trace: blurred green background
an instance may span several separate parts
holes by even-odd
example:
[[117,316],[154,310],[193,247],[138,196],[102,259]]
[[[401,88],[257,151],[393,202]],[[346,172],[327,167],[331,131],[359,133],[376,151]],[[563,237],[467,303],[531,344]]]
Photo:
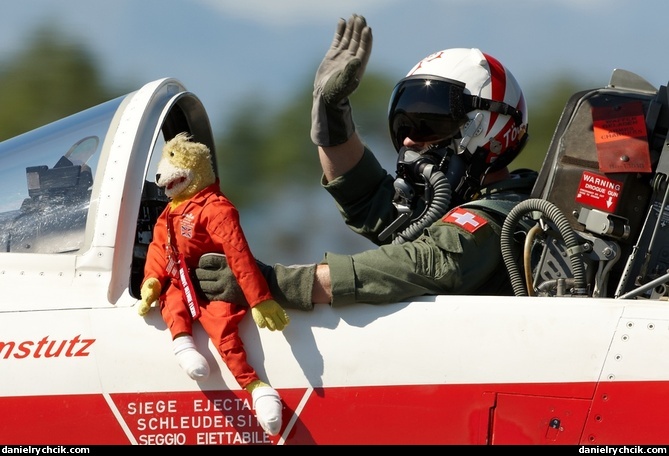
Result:
[[[212,125],[216,138],[216,150],[222,189],[241,211],[243,226],[256,256],[266,262],[301,263],[318,261],[325,250],[347,253],[374,246],[347,230],[340,219],[333,202],[320,186],[320,170],[315,147],[309,139],[311,99],[313,74],[309,73],[294,82],[294,94],[287,103],[267,107],[264,94],[256,88],[244,97],[245,102],[236,107],[232,116],[224,125]],[[64,32],[45,24],[29,34],[24,46],[0,63],[0,98],[3,108],[0,112],[0,140],[4,140],[139,88],[149,81],[136,81],[136,85],[109,87],[94,56],[84,43],[77,41]],[[528,105],[530,141],[524,151],[510,167],[539,169],[564,105],[571,95],[593,85],[557,74],[554,81],[544,81],[540,86],[523,88]],[[395,152],[390,142],[387,123],[387,107],[391,91],[396,81],[383,74],[368,72],[351,100],[358,131],[390,173],[394,173]],[[316,68],[319,62],[311,62],[305,68]],[[607,81],[599,81],[598,86],[606,85]]]

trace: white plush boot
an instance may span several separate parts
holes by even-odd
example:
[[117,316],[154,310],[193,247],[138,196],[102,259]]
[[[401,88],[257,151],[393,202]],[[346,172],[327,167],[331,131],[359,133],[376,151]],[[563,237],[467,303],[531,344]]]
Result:
[[207,360],[197,350],[192,336],[180,336],[173,340],[173,349],[181,368],[185,370],[188,375],[194,380],[205,380],[208,376],[210,371]]
[[282,405],[280,397],[276,390],[269,386],[263,386],[254,389],[252,393],[253,403],[257,418],[261,426],[269,435],[274,436],[280,432],[282,424]]

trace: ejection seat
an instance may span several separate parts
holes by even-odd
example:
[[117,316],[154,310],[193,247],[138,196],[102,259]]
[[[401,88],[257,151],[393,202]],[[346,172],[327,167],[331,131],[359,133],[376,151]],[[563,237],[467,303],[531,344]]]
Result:
[[663,276],[666,283],[669,266],[669,214],[665,213],[669,185],[669,145],[666,141],[669,122],[669,102],[666,85],[657,89],[638,75],[622,70],[614,70],[610,82],[606,87],[578,92],[570,98],[562,113],[532,193],[533,198],[547,201],[559,209],[577,240],[577,247],[568,247],[565,242],[564,227],[558,228],[554,222],[544,220],[542,233],[532,247],[531,289],[540,295],[553,296],[565,292],[558,284],[574,275],[573,255],[579,256],[585,267],[588,296],[625,297],[633,290],[638,294],[665,294],[664,286],[656,290],[644,286]]

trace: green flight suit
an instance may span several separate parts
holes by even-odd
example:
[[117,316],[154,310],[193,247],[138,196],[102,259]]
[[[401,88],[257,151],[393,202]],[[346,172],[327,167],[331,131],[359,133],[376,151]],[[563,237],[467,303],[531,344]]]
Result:
[[[509,179],[483,189],[479,200],[461,206],[485,220],[473,233],[454,223],[444,221],[444,216],[425,229],[416,240],[399,244],[385,244],[377,248],[351,255],[344,255],[327,252],[322,262],[329,264],[332,287],[333,307],[355,303],[377,304],[400,301],[423,295],[450,294],[471,294],[512,295],[512,287],[501,255],[500,234],[504,217],[515,204],[529,197],[536,178],[536,172],[525,170]],[[329,182],[322,181],[323,187],[333,196],[346,223],[353,230],[379,245],[378,234],[396,218],[395,208],[391,203],[394,194],[393,179],[381,166],[371,151],[366,149],[361,161],[347,173]]]

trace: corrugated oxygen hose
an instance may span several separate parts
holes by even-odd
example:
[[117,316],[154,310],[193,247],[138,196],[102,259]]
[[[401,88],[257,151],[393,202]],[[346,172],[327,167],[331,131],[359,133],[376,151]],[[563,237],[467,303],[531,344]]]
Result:
[[435,165],[428,165],[423,171],[423,175],[427,180],[433,190],[434,194],[422,216],[416,221],[411,224],[395,237],[392,242],[394,244],[399,244],[416,239],[421,234],[423,229],[430,225],[448,211],[452,196],[451,188],[448,179],[444,173],[436,169]]
[[501,233],[501,248],[503,260],[508,271],[515,296],[528,296],[523,277],[519,270],[517,263],[517,250],[514,239],[515,228],[524,215],[531,212],[539,211],[555,224],[566,245],[566,249],[574,276],[574,294],[586,294],[585,267],[581,255],[581,249],[573,229],[564,215],[557,206],[546,200],[534,198],[521,202],[510,211],[504,222]]

